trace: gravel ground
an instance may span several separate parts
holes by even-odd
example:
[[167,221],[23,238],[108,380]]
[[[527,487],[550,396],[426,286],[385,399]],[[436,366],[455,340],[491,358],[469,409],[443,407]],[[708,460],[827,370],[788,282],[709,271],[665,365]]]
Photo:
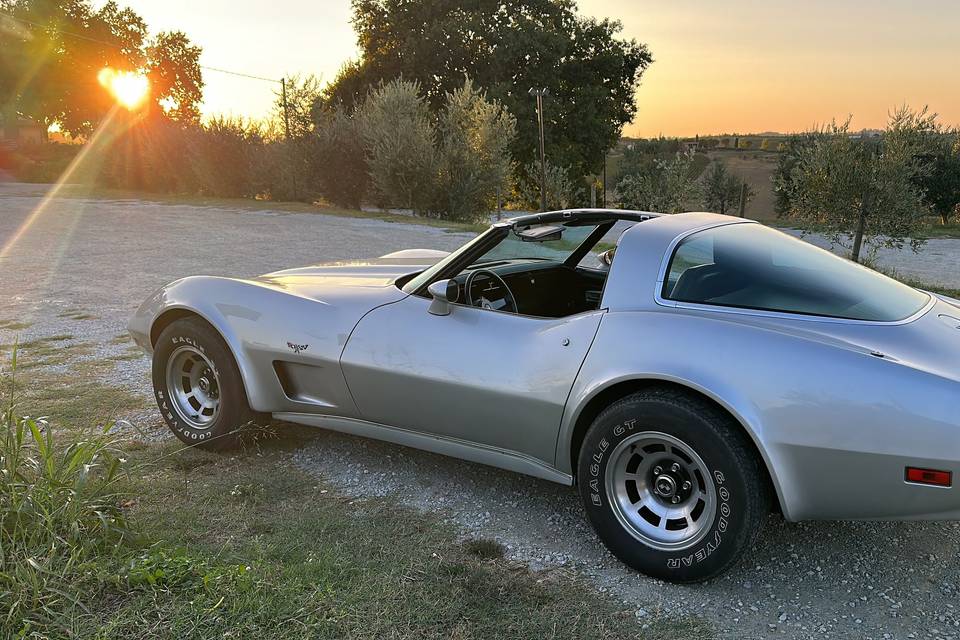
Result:
[[[577,571],[636,610],[639,621],[655,615],[701,615],[724,638],[960,638],[960,523],[788,523],[772,515],[756,547],[736,570],[707,585],[678,587],[633,574],[605,552],[589,528],[572,489],[494,469],[395,446],[318,430],[314,439],[292,455],[292,462],[354,496],[387,495],[406,505],[447,516],[467,535],[480,535],[501,541],[512,555],[538,569],[563,566]],[[157,286],[182,276],[201,273],[246,276],[315,261],[377,256],[397,249],[415,247],[453,249],[468,237],[429,227],[306,214],[164,204],[135,200],[54,199],[41,206],[44,187],[0,183],[0,319],[33,322],[20,339],[68,333],[80,341],[98,345],[97,357],[121,353],[127,346],[113,343],[137,305]],[[923,255],[901,254],[880,261],[916,277],[960,287],[960,240],[938,240]],[[147,359],[118,362],[113,382],[150,397]],[[155,411],[125,417],[154,437],[166,437]],[[18,230],[37,207],[40,212],[22,234]],[[0,342],[9,342],[14,332],[0,328]]]

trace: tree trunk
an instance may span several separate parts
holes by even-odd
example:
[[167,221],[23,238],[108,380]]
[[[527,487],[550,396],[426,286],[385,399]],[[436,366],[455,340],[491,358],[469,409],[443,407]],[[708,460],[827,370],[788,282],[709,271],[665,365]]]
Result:
[[945,225],[949,224],[950,212],[946,211],[941,211],[940,216],[942,225]]
[[855,262],[859,263],[863,240],[865,232],[867,217],[869,196],[864,196],[861,202],[860,213],[854,239],[854,243],[851,258]]

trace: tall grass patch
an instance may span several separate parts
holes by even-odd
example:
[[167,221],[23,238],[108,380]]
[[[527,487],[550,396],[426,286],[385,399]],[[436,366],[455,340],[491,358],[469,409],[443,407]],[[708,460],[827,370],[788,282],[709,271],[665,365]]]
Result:
[[74,586],[87,570],[91,561],[112,553],[129,533],[115,484],[124,460],[112,438],[104,432],[62,442],[44,419],[19,415],[16,399],[16,352],[15,348],[9,370],[3,376],[3,432],[0,436],[0,635],[5,638],[44,636],[68,629],[70,620],[88,611]]

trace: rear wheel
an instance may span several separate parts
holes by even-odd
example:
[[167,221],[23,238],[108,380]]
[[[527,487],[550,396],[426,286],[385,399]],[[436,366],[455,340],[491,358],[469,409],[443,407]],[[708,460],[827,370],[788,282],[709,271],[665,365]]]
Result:
[[187,318],[174,322],[161,333],[154,350],[152,369],[154,392],[160,411],[171,430],[181,441],[209,449],[223,449],[235,446],[239,441],[242,428],[260,418],[248,405],[240,372],[228,347],[219,334],[205,322],[197,318]]
[[738,425],[728,415],[701,399],[674,389],[648,389],[623,398],[604,410],[591,425],[580,452],[578,468],[579,490],[590,520],[602,541],[621,561],[646,574],[673,582],[696,582],[715,577],[733,565],[753,542],[769,509],[769,492],[760,463]]

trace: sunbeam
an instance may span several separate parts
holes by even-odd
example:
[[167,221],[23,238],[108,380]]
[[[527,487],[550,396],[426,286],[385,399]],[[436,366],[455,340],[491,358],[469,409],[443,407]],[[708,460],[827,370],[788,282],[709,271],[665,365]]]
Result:
[[89,157],[99,151],[112,140],[112,135],[116,133],[111,130],[111,125],[121,107],[116,104],[108,113],[94,134],[70,163],[64,172],[38,205],[24,220],[3,246],[0,250],[0,261],[4,260],[15,245],[45,211],[51,202],[59,193],[65,184],[69,183],[78,170],[86,164]]

